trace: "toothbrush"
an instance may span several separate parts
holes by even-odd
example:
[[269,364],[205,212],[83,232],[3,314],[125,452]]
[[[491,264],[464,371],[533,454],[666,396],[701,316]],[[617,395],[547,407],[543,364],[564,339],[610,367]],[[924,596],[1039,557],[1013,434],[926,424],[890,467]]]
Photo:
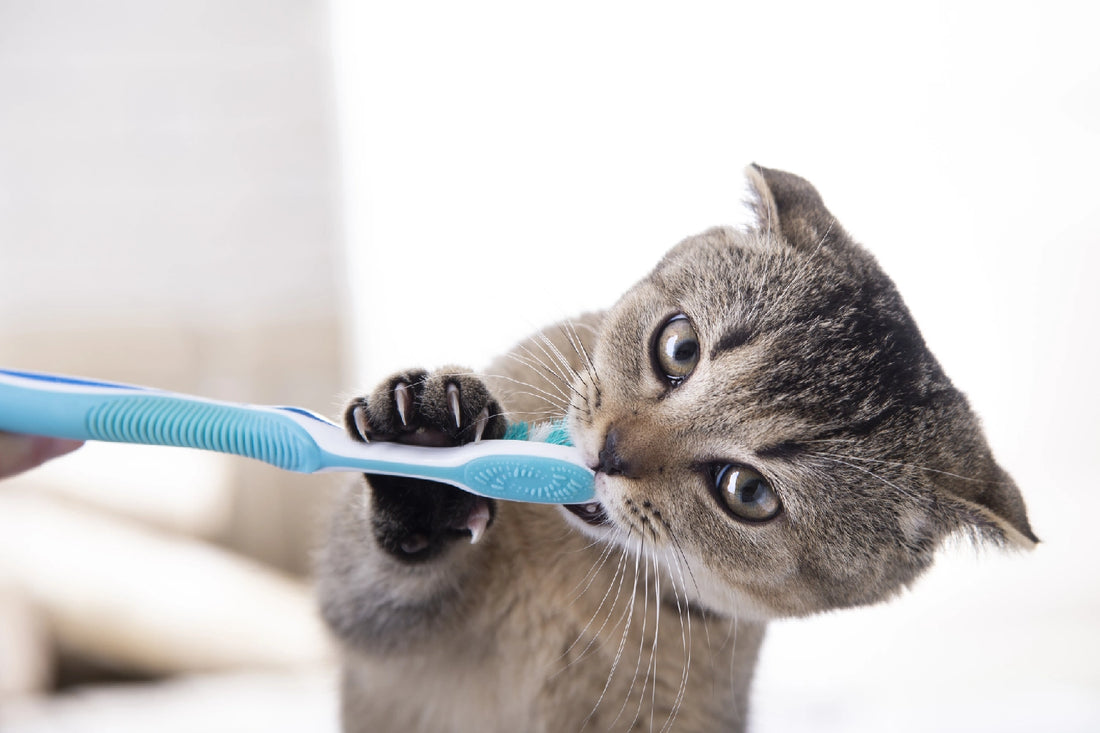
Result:
[[486,440],[455,447],[428,447],[389,443],[361,443],[349,438],[340,426],[308,410],[295,407],[237,404],[143,387],[43,373],[0,369],[0,430],[61,438],[197,448],[254,458],[286,470],[304,473],[349,471],[420,478],[445,483],[487,498],[536,503],[581,504],[594,500],[594,473],[586,467],[560,426],[550,428],[514,423],[503,440]]

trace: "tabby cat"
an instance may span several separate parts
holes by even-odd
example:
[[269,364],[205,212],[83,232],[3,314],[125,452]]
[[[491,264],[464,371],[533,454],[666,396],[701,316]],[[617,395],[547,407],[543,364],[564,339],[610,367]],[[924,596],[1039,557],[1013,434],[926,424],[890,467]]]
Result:
[[878,602],[899,593],[927,568],[943,538],[960,533],[1002,545],[1030,547],[1036,542],[1017,486],[994,460],[974,414],[928,350],[892,282],[836,222],[811,184],[791,174],[754,166],[747,171],[756,224],[744,231],[718,227],[681,242],[609,310],[547,329],[522,343],[479,375],[459,368],[402,371],[347,408],[346,427],[358,439],[448,446],[502,435],[507,420],[566,419],[570,435],[596,473],[598,503],[567,507],[494,502],[426,481],[374,476],[350,488],[339,502],[320,560],[318,583],[323,615],[343,648],[342,713],[346,731],[528,731],[734,731],[745,729],[751,676],[768,620]]

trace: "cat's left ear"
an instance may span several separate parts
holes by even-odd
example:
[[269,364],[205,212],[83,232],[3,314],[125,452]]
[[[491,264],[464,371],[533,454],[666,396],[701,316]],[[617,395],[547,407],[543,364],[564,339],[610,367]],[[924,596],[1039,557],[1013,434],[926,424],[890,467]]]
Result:
[[1022,507],[1022,500],[1013,482],[1007,478],[1000,491],[1004,493],[1011,493],[1018,503],[1018,507],[1014,506],[1010,512],[1002,513],[983,503],[958,496],[940,497],[941,504],[945,506],[955,525],[952,529],[960,529],[974,537],[990,541],[998,545],[1030,550],[1034,548],[1040,541],[1031,528]]
[[1030,524],[1024,500],[1015,482],[995,461],[974,423],[968,421],[970,436],[956,434],[955,444],[960,456],[969,457],[970,463],[961,463],[958,470],[936,474],[937,502],[947,510],[955,528],[998,544],[1028,549],[1033,548],[1039,541]]
[[767,233],[778,234],[795,248],[814,249],[828,239],[832,241],[848,238],[825,206],[816,189],[806,180],[793,174],[752,164],[745,171],[751,188],[749,204],[756,216],[759,229]]

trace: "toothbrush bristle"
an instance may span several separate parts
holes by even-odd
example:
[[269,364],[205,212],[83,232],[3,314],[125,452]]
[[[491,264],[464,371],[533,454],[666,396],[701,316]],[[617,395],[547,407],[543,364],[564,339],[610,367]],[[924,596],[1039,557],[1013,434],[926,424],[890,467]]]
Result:
[[573,445],[566,428],[564,420],[541,423],[516,422],[508,425],[504,436],[505,440],[524,440],[569,446]]

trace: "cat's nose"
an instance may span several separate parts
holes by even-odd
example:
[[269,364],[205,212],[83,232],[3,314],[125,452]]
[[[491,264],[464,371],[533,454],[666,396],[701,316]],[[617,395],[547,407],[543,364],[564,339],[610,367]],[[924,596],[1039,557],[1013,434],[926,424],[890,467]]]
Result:
[[606,435],[603,448],[598,452],[599,463],[597,470],[607,475],[621,475],[628,478],[632,477],[632,465],[622,456],[622,436],[617,428],[610,428]]

